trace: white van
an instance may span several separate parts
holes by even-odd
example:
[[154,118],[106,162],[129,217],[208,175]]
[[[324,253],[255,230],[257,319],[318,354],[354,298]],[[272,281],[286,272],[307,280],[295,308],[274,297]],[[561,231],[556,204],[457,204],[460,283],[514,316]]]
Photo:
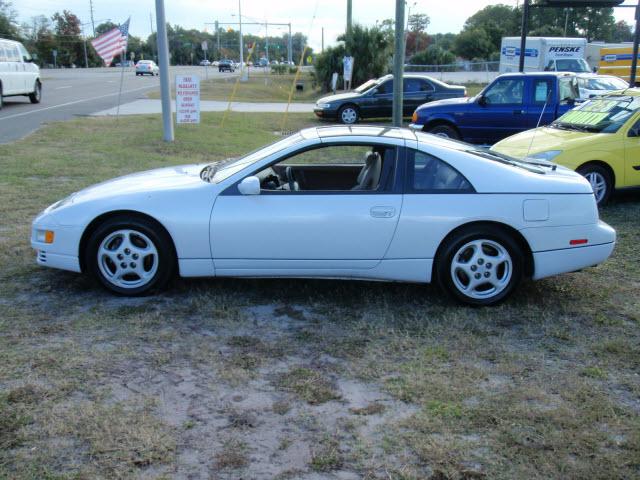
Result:
[[3,102],[3,97],[22,95],[28,96],[32,103],[39,103],[42,95],[42,87],[39,68],[33,61],[31,56],[20,42],[13,41],[0,38],[0,108],[2,108]]
[[[524,71],[569,71],[579,73],[591,72],[591,69],[585,59],[585,53],[587,42],[584,38],[538,37],[526,37]],[[499,72],[503,73],[518,72],[519,68],[520,47],[521,41],[520,37],[502,37]]]

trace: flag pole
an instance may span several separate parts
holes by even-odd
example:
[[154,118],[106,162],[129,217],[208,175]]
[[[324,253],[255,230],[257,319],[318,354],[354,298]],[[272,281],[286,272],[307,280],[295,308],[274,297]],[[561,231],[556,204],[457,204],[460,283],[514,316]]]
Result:
[[[120,83],[118,97],[116,117],[116,124],[119,119],[119,114],[123,84],[125,64],[127,61],[127,57],[126,52],[127,54],[128,38],[128,26],[127,28],[127,40],[123,49],[121,65],[122,66]],[[130,18],[127,21],[127,25],[129,24]]]

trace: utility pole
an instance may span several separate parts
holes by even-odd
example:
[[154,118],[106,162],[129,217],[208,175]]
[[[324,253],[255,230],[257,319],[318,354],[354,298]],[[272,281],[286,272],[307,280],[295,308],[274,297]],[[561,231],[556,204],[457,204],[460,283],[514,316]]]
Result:
[[219,23],[217,19],[215,22],[216,39],[217,43],[216,57],[219,59],[220,59],[220,40],[219,27]]
[[90,16],[92,27],[93,33],[94,38],[95,36],[95,30],[94,13],[93,4],[92,0],[89,0],[90,8]]
[[630,76],[629,84],[631,87],[635,87],[636,79],[636,74],[638,55],[638,46],[640,39],[640,0],[639,0],[635,12],[635,20],[636,22],[634,36],[633,55]]
[[403,82],[404,60],[404,35],[405,15],[404,10],[405,0],[396,0],[395,31],[395,48],[393,70],[393,102],[392,111],[393,125],[397,127],[402,127],[403,111]]
[[156,0],[156,10],[157,32],[158,50],[162,106],[163,126],[163,139],[167,142],[174,142],[174,136],[173,119],[171,109],[170,87],[169,64],[169,54],[164,5],[164,0]]
[[241,4],[241,0],[238,0],[238,6],[239,28],[239,37],[240,59],[240,81],[246,81],[244,68],[243,45],[242,23]]
[[269,47],[268,28],[268,23],[265,23],[265,39],[266,47],[265,45],[266,53],[266,57],[268,63],[269,61]]
[[324,52],[324,27],[322,27],[321,32],[321,52]]
[[520,49],[519,68],[519,72],[524,72],[526,41],[528,30],[529,6],[530,0],[524,0],[523,9],[523,13],[521,29],[521,44]]
[[[347,0],[347,23],[346,28],[347,40],[351,40],[350,39],[352,28],[352,0]],[[402,22],[404,25],[404,20]]]
[[289,30],[288,45],[288,62],[291,63],[292,61],[293,54],[292,53],[292,38],[291,27],[291,23],[289,23],[288,26]]

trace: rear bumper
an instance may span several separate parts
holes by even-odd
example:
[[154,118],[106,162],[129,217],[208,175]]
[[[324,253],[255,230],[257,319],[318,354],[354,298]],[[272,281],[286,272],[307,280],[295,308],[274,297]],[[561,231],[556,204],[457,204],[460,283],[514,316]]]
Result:
[[534,263],[534,272],[533,279],[535,280],[562,273],[572,272],[604,262],[611,254],[615,246],[615,241],[610,243],[574,248],[539,252],[533,253]]

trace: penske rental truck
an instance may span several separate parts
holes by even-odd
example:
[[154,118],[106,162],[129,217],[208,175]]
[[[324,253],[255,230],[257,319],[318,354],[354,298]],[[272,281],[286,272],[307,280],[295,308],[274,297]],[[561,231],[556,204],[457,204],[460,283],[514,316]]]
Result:
[[[586,39],[580,38],[545,37],[527,37],[526,41],[524,71],[564,71],[580,73],[592,71],[585,60],[585,52],[587,44]],[[503,73],[518,72],[520,56],[520,37],[502,37],[499,72]]]
[[[602,75],[613,75],[621,78],[626,81],[630,80],[631,67],[633,56],[633,45],[628,46],[604,48],[600,49],[600,62],[598,70],[598,73]],[[639,74],[638,70],[636,67],[636,76]],[[639,78],[636,85],[640,82]]]

